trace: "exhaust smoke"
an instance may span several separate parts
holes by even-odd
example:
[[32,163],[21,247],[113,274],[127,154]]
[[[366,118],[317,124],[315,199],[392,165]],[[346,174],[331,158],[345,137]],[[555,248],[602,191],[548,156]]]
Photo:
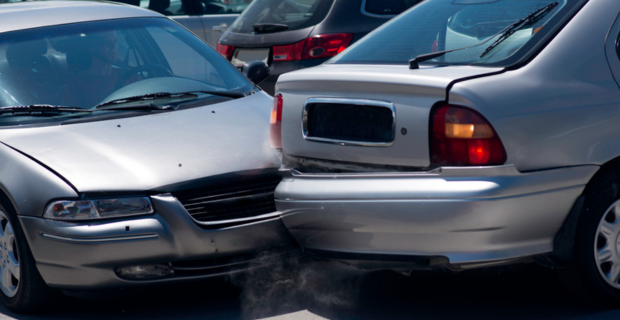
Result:
[[260,262],[256,263],[251,270],[231,275],[230,280],[233,285],[238,286],[241,290],[240,299],[244,319],[253,319],[271,317],[282,314],[296,312],[300,310],[326,310],[336,308],[354,308],[358,300],[359,277],[363,272],[358,269],[338,263],[313,260],[299,253],[278,255],[271,252],[264,252],[259,255]]

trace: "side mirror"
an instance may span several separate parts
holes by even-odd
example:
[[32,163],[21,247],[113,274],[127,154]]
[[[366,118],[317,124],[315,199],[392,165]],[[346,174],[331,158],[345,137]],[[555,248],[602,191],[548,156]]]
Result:
[[269,75],[269,68],[265,62],[257,60],[251,61],[245,63],[242,68],[241,71],[246,77],[256,84],[257,84],[266,79]]

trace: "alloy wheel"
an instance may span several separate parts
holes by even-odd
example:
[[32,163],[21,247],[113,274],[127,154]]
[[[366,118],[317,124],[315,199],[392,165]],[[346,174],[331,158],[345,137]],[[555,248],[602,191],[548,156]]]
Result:
[[617,289],[620,289],[620,199],[611,205],[602,216],[597,228],[594,252],[596,263],[599,273],[608,284]]
[[0,210],[0,267],[1,271],[0,278],[0,288],[5,295],[9,297],[12,297],[16,295],[18,290],[20,278],[20,269],[17,242],[13,227],[4,211]]

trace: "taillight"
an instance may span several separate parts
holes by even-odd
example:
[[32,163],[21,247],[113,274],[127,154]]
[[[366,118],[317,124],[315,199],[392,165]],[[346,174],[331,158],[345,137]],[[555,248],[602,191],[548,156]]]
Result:
[[461,166],[500,165],[506,161],[506,154],[502,142],[489,122],[481,115],[475,111],[465,107],[450,105],[445,105],[436,109],[432,115],[430,144],[431,162],[436,165]]
[[353,34],[343,33],[345,34],[334,34],[318,35],[307,38],[299,42],[290,45],[278,46],[273,46],[273,61],[288,61],[306,59],[312,59],[332,57],[346,49],[349,45],[353,37]]
[[217,52],[221,54],[223,56],[228,60],[230,61],[232,57],[235,48],[236,47],[232,46],[223,45],[219,43],[217,45]]
[[272,148],[282,148],[282,137],[281,133],[282,113],[283,100],[281,94],[279,94],[274,97],[273,104],[270,121],[270,144]]

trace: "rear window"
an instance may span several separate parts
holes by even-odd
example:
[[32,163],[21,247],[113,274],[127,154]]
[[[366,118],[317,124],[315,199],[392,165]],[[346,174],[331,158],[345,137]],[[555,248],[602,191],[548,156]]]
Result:
[[[478,65],[501,66],[511,65],[529,53],[534,47],[548,39],[587,0],[429,0],[423,2],[383,25],[332,59],[327,63],[382,64],[408,64],[408,61],[420,55],[449,50],[453,51],[421,63],[424,64]],[[533,21],[524,24],[510,36],[501,41],[497,41],[508,27],[535,12],[544,12]]]
[[[334,0],[254,0],[247,8],[236,20],[231,27],[231,31],[237,33],[255,33],[266,32],[265,29],[277,31],[293,30],[297,30],[309,27],[317,24],[325,18],[331,7]],[[277,28],[266,28],[262,31],[253,26],[261,24],[264,25],[281,25]]]
[[414,5],[422,1],[423,0],[364,0],[362,5],[364,13],[369,15],[392,16],[397,15],[403,12]]

